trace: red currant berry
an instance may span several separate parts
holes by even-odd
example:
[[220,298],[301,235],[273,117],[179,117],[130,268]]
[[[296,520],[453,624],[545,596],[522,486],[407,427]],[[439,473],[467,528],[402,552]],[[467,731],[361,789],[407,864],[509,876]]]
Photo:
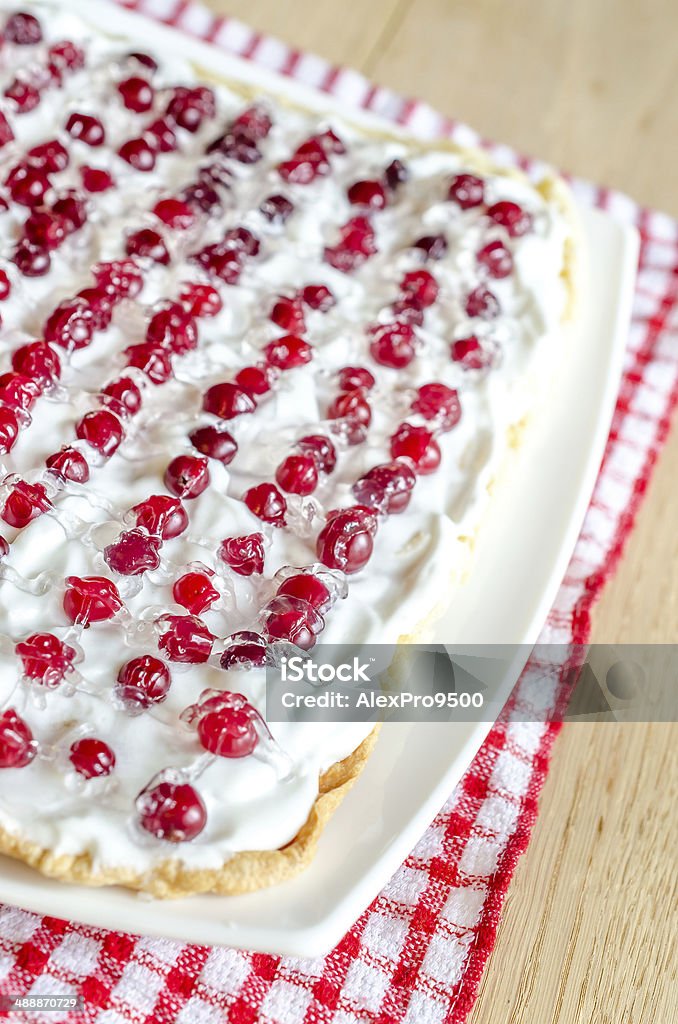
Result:
[[439,446],[432,433],[424,427],[420,427],[407,423],[402,423],[397,429],[391,439],[391,455],[393,459],[406,458],[410,460],[417,473],[423,475],[433,473],[438,467],[441,460],[441,452]]
[[73,743],[70,748],[69,759],[76,772],[87,779],[109,776],[115,766],[116,760],[115,755],[110,746],[103,741],[93,737],[87,737]]
[[164,480],[165,485],[171,493],[182,499],[193,499],[199,496],[209,485],[210,475],[207,459],[188,455],[181,455],[172,460],[165,471]]
[[66,588],[63,601],[64,611],[71,622],[82,625],[86,627],[93,623],[112,619],[124,606],[115,584],[107,578],[94,576],[81,578],[69,575],[66,579]]
[[127,704],[142,709],[161,703],[166,699],[171,683],[170,673],[166,665],[159,659],[150,655],[143,655],[129,661],[122,666],[118,673],[116,691],[119,697]]
[[223,541],[219,548],[219,556],[236,574],[247,577],[256,574],[263,574],[265,557],[264,548],[264,536],[260,533],[254,533],[249,535],[230,538]]

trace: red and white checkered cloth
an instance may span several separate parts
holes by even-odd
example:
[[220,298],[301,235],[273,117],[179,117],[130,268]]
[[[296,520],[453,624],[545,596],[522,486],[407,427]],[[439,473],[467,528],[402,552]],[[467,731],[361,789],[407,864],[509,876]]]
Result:
[[[11,907],[0,907],[0,994],[83,994],[85,1014],[29,1014],[25,1020],[100,1024],[461,1024],[475,1001],[480,976],[494,942],[501,907],[518,858],[527,846],[558,725],[512,722],[510,716],[493,730],[457,788],[398,872],[328,957],[305,960],[210,948],[110,932],[33,914]],[[622,195],[577,181],[572,186],[581,201],[606,208],[612,215],[641,229],[642,245],[633,316],[620,395],[601,473],[572,560],[542,635],[543,642],[584,643],[589,637],[591,608],[619,558],[667,432],[671,411],[678,398],[678,223],[663,214],[641,209]],[[123,5],[175,24],[226,49],[339,96],[347,107],[366,107],[427,136],[452,136],[462,143],[487,145],[496,159],[532,170],[536,165],[504,148],[482,141],[468,127],[449,121],[428,107],[373,85],[353,70],[332,68],[315,56],[299,53],[230,19],[218,19],[201,7],[182,0],[129,0]],[[515,700],[533,702],[530,674],[520,682]]]

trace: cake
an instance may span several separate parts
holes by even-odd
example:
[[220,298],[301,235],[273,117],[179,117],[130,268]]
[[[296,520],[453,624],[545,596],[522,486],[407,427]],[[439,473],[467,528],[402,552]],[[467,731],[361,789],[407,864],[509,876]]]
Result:
[[576,227],[566,186],[553,174],[536,181],[496,166],[481,152],[366,129],[341,116],[323,116],[231,81],[212,82],[180,57],[139,50],[139,41],[108,37],[90,24],[48,4],[26,4],[4,16],[0,57],[0,214],[5,248],[0,273],[0,778],[0,850],[56,878],[94,885],[120,884],[165,898],[199,892],[240,893],[284,880],[309,862],[326,821],[365,763],[377,735],[373,723],[265,721],[265,669],[281,650],[308,651],[324,643],[393,643],[410,638],[457,592],[496,498],[488,492],[561,356],[575,296]]

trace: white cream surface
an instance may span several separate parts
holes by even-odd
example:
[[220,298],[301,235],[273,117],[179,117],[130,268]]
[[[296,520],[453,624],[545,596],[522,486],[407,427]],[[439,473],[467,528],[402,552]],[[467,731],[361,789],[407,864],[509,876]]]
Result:
[[[561,273],[569,227],[560,213],[527,184],[503,176],[487,177],[487,202],[513,198],[534,216],[534,230],[514,240],[475,210],[464,211],[446,199],[449,178],[465,169],[463,156],[449,152],[422,152],[403,142],[374,139],[332,117],[331,124],[345,142],[348,153],[331,157],[332,173],[306,186],[283,183],[276,168],[304,138],[329,125],[265,98],[274,122],[260,162],[247,166],[230,162],[234,183],[222,211],[183,233],[160,228],[172,251],[170,267],[148,266],[142,295],[117,307],[112,326],[68,360],[59,389],[38,401],[13,451],[0,459],[0,482],[12,473],[30,481],[44,480],[44,458],[69,442],[93,457],[85,442],[75,442],[74,424],[95,403],[98,390],[124,370],[123,348],[143,340],[149,309],[162,298],[177,298],[181,281],[208,281],[185,256],[235,226],[248,226],[261,241],[261,254],[247,262],[238,286],[220,285],[224,308],[216,318],[199,320],[199,349],[174,361],[175,379],[157,388],[138,376],[145,403],[117,454],[93,469],[89,485],[69,487],[54,497],[54,509],[19,531],[0,525],[12,549],[0,566],[0,711],[11,706],[26,719],[39,745],[39,754],[27,768],[0,769],[0,826],[59,854],[90,853],[96,868],[135,867],[142,873],[173,854],[193,867],[217,867],[238,850],[276,848],[290,841],[306,819],[317,793],[319,772],[350,753],[372,729],[369,723],[288,723],[271,725],[277,742],[290,760],[285,773],[257,754],[239,759],[212,758],[195,782],[207,808],[207,827],[194,841],[177,846],[150,837],[135,825],[134,797],[162,768],[194,769],[203,754],[195,735],[177,716],[207,688],[240,691],[263,712],[266,690],[260,673],[223,672],[216,653],[209,665],[170,665],[172,685],[166,702],[133,717],[111,699],[119,666],[143,652],[158,655],[152,618],[163,612],[184,613],[172,600],[172,584],[193,561],[214,569],[222,600],[202,617],[217,638],[257,626],[258,611],[276,590],[275,573],[283,566],[311,566],[326,510],[351,503],[351,484],[372,466],[389,460],[389,437],[400,422],[424,423],[409,411],[415,388],[439,380],[459,390],[463,418],[453,430],[438,437],[444,457],[439,472],[419,479],[406,512],[382,520],[369,566],[349,580],[348,596],[329,611],[321,642],[389,644],[416,630],[436,606],[452,598],[452,574],[467,565],[468,544],[486,508],[486,487],[506,455],[507,429],[531,410],[549,364],[558,356],[567,297]],[[128,230],[158,225],[150,210],[158,198],[174,194],[193,179],[206,145],[244,105],[234,91],[217,87],[218,116],[194,136],[179,130],[180,152],[160,156],[155,171],[140,174],[115,155],[118,146],[153,118],[125,110],[114,83],[140,69],[123,58],[140,43],[108,40],[73,17],[34,5],[49,41],[68,38],[85,43],[88,67],[66,79],[64,88],[47,90],[34,112],[10,118],[18,139],[0,150],[0,182],[29,147],[56,135],[69,147],[71,166],[53,177],[59,189],[78,188],[80,164],[107,168],[116,180],[116,189],[89,198],[89,223],[54,253],[51,272],[43,278],[22,278],[9,258],[27,211],[15,204],[1,216],[3,265],[12,279],[12,295],[1,307],[0,373],[9,369],[12,349],[40,334],[45,317],[58,302],[93,283],[89,267],[99,259],[120,258]],[[310,283],[326,283],[338,300],[330,312],[306,312],[307,336],[316,353],[310,365],[285,373],[254,414],[228,423],[240,449],[229,467],[210,462],[211,487],[186,505],[191,524],[184,535],[163,545],[161,570],[136,581],[113,576],[101,551],[121,530],[125,512],[149,495],[166,493],[162,474],[174,455],[192,452],[188,432],[211,418],[201,412],[202,391],[251,364],[269,341],[283,333],[267,316],[276,297]],[[239,499],[251,484],[274,479],[275,468],[300,436],[329,431],[325,412],[338,391],[335,371],[346,365],[367,365],[378,380],[370,399],[374,415],[366,443],[351,448],[339,442],[339,465],[310,498],[289,497],[289,525],[282,530],[263,525]],[[379,367],[369,356],[366,325],[387,318],[404,272],[423,266],[411,242],[439,231],[449,242],[446,256],[427,265],[440,285],[439,299],[427,312],[417,357],[404,371]],[[397,156],[411,173],[388,208],[372,215],[379,252],[352,275],[341,274],[322,260],[323,247],[335,243],[338,226],[362,211],[348,203],[345,189],[357,179],[375,177]],[[23,679],[15,642],[35,632],[52,632],[82,651],[75,687],[45,691]],[[73,628],[63,610],[64,578],[69,575],[114,577],[126,605],[129,620]],[[470,320],[463,311],[464,295],[482,281],[474,253],[494,237],[503,239],[514,254],[515,272],[505,280],[487,281],[503,310],[494,321]],[[244,580],[227,570],[215,554],[222,539],[260,530],[266,537],[265,575]],[[66,754],[74,740],[93,734],[115,750],[116,768],[107,780],[85,781],[72,770]],[[465,370],[450,359],[450,341],[473,334],[500,351],[497,363],[488,374]],[[75,109],[103,118],[107,145],[96,150],[69,138],[62,127]],[[154,81],[158,113],[166,106],[169,86],[194,83],[194,70],[174,57],[161,59]],[[285,227],[273,227],[257,209],[271,193],[285,193],[296,207]],[[0,54],[2,88],[27,61],[26,49],[5,45]],[[46,47],[37,46],[29,54],[39,61]]]

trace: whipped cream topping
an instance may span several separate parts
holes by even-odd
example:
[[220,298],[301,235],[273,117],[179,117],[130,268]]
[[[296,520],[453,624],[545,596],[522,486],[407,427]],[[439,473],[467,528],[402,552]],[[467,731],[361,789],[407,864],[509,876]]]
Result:
[[[117,305],[112,324],[87,346],[64,357],[60,385],[37,401],[11,452],[0,457],[0,503],[15,479],[46,482],[44,459],[67,443],[84,452],[92,469],[89,483],[49,490],[54,508],[19,530],[0,522],[10,552],[0,563],[0,711],[11,706],[27,722],[38,744],[38,755],[25,767],[0,769],[0,826],[59,854],[89,853],[96,868],[151,870],[154,864],[175,855],[192,867],[217,868],[236,851],[278,848],[295,837],[317,796],[319,773],[354,750],[372,728],[366,723],[282,723],[272,726],[277,749],[240,758],[208,757],[178,716],[208,688],[241,693],[263,713],[266,689],[261,671],[222,671],[217,655],[204,665],[169,664],[172,682],[166,701],[134,716],[112,698],[120,665],[144,653],[160,657],[156,617],[186,612],[173,601],[172,584],[194,562],[211,569],[221,599],[200,617],[217,638],[260,627],[259,611],[277,590],[276,572],[283,566],[311,566],[317,561],[315,543],[327,510],[352,504],[351,486],[367,469],[390,460],[390,437],[400,422],[426,423],[409,408],[417,387],[436,380],[458,390],[463,415],[453,430],[440,434],[441,468],[419,479],[405,512],[381,518],[373,558],[327,614],[321,643],[390,643],[416,631],[436,606],[452,597],[452,575],[466,566],[471,538],[487,506],[487,487],[506,454],[508,429],[529,413],[549,365],[558,354],[567,297],[562,271],[570,228],[561,213],[525,181],[498,174],[485,175],[486,204],[512,199],[532,215],[530,232],[514,239],[475,209],[464,210],[446,198],[451,177],[469,169],[462,153],[424,150],[400,140],[382,140],[331,117],[347,153],[331,156],[331,172],[307,185],[285,183],[276,169],[304,139],[331,126],[314,116],[262,97],[274,123],[253,165],[227,161],[231,188],[221,191],[223,207],[184,232],[166,230],[150,212],[157,199],[176,194],[194,179],[208,144],[244,107],[242,97],[225,85],[214,86],[218,113],[194,134],[179,130],[179,151],[161,155],[151,173],[137,172],[117,156],[118,147],[162,112],[174,86],[195,84],[196,72],[179,58],[156,55],[154,111],[137,115],[124,107],[115,83],[145,71],[125,56],[139,44],[106,37],[73,16],[31,4],[43,27],[46,41],[30,49],[30,60],[40,63],[50,42],[71,38],[86,51],[86,67],[66,77],[62,88],[45,89],[35,110],[10,118],[16,139],[0,149],[0,182],[32,146],[58,136],[70,151],[70,166],[52,176],[58,191],[81,190],[80,166],[86,164],[110,171],[116,187],[88,198],[88,222],[53,253],[48,275],[24,278],[10,260],[28,210],[12,202],[4,218],[2,265],[12,280],[11,296],[1,304],[4,373],[15,348],[38,337],[54,305],[93,284],[91,268],[98,260],[122,258],[126,234],[145,226],[161,231],[172,256],[168,267],[140,260],[145,282],[140,296]],[[255,412],[228,422],[239,449],[228,467],[210,459],[210,487],[185,505],[191,522],[185,534],[163,543],[161,569],[137,577],[119,577],[108,568],[102,550],[128,526],[127,511],[150,495],[168,493],[162,478],[171,458],[193,452],[189,431],[212,419],[201,411],[203,391],[259,360],[263,346],[284,333],[268,317],[275,300],[311,283],[328,285],[337,300],[333,309],[304,314],[314,359],[282,374]],[[218,284],[224,307],[216,317],[200,319],[198,349],[173,360],[173,378],[162,386],[150,386],[141,372],[125,370],[124,348],[143,341],[150,312],[163,299],[177,300],[183,281],[211,281],[187,256],[237,226],[247,226],[261,242],[260,255],[246,262],[237,285]],[[301,436],[333,431],[325,413],[338,392],[336,371],[347,365],[368,366],[377,382],[369,397],[373,417],[365,442],[351,447],[335,432],[339,463],[308,499],[288,494],[288,525],[278,529],[259,521],[240,499],[249,486],[274,479],[276,468]],[[448,242],[446,255],[427,264],[441,290],[419,329],[417,357],[402,371],[378,365],[369,356],[368,324],[388,321],[402,275],[423,265],[414,240],[441,232]],[[134,797],[164,768],[187,771],[207,808],[207,825],[196,839],[175,846],[141,831],[135,818]],[[377,178],[394,158],[405,163],[410,176],[383,210],[370,214],[379,250],[354,272],[346,275],[322,260],[342,224],[363,211],[348,203],[347,190],[356,180]],[[105,462],[74,434],[77,420],[96,405],[99,390],[124,372],[143,388],[143,405],[114,456]],[[75,647],[80,656],[72,682],[51,691],[25,679],[14,645],[36,632],[49,632]],[[86,627],[71,624],[62,608],[66,576],[113,578],[125,604],[124,617]],[[231,572],[216,555],[222,539],[257,532],[265,536],[265,573],[246,578]],[[88,735],[103,739],[115,751],[116,767],[107,778],[84,780],[67,760],[71,743]],[[450,359],[450,342],[473,334],[497,355],[490,371],[469,370]],[[489,281],[480,273],[475,253],[493,239],[501,239],[513,254],[513,274]],[[106,144],[95,149],[69,137],[62,128],[73,111],[94,114],[105,124]],[[464,298],[480,283],[488,284],[502,307],[495,319],[468,318]],[[289,197],[295,209],[284,226],[274,226],[259,212],[261,202],[274,192]],[[26,48],[6,44],[0,54],[1,89],[27,66]]]

